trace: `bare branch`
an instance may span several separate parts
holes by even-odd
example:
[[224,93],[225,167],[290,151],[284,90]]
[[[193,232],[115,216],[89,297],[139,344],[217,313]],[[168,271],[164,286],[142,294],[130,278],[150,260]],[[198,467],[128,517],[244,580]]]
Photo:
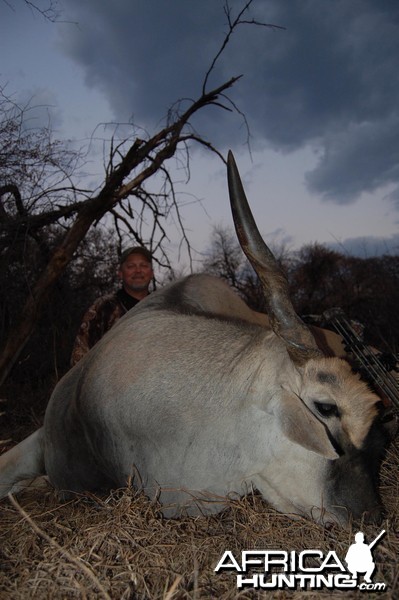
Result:
[[[23,205],[21,195],[18,187],[14,184],[7,184],[0,187],[0,198],[6,194],[10,194],[14,197],[17,210],[20,215],[25,215],[26,211]],[[9,217],[6,212],[0,200],[0,218],[4,218],[4,220],[8,219]]]
[[228,31],[223,40],[220,48],[213,59],[204,79],[202,89],[202,94],[205,95],[208,82],[210,76],[215,67],[216,64],[228,44],[233,33],[241,25],[252,25],[265,27],[275,29],[286,29],[283,27],[266,23],[260,22],[254,19],[249,20],[245,19],[242,19],[243,15],[248,11],[254,0],[248,0],[235,19],[232,19],[230,6],[228,0],[225,1],[224,10],[227,19],[228,27]]

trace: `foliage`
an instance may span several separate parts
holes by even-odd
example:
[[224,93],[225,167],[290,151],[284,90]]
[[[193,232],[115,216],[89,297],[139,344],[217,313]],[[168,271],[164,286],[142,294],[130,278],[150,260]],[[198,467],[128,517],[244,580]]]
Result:
[[[114,291],[116,284],[116,246],[113,234],[110,230],[97,228],[90,231],[78,249],[75,259],[58,280],[48,298],[46,308],[13,369],[12,381],[29,381],[34,388],[49,380],[55,381],[68,370],[72,345],[80,321],[84,312],[96,297]],[[15,327],[26,296],[34,283],[37,272],[44,267],[45,259],[34,241],[27,238],[23,254],[15,248],[13,255],[9,252],[0,257],[0,278],[3,284],[0,291],[0,338],[5,339]],[[62,228],[52,227],[48,241],[50,249],[57,243],[63,232]]]
[[303,315],[310,314],[321,314],[328,309],[340,306],[349,318],[360,321],[365,327],[365,341],[385,351],[396,353],[399,351],[399,320],[396,308],[399,300],[399,257],[388,255],[380,257],[361,258],[345,255],[331,250],[319,243],[303,247],[299,252],[289,274],[291,294],[298,312]]
[[[365,327],[365,342],[385,351],[397,354],[399,349],[399,320],[397,308],[399,301],[399,257],[387,255],[381,257],[361,258],[350,256],[334,251],[323,245],[317,243],[302,247],[297,253],[287,253],[285,248],[274,249],[274,253],[288,278],[291,298],[299,315],[321,315],[330,308],[340,307],[350,319],[360,321]],[[215,228],[208,253],[204,263],[204,269],[225,279],[236,289],[247,303],[255,310],[264,311],[263,293],[254,272],[247,262],[232,231]],[[323,322],[323,326],[330,327],[327,322]]]

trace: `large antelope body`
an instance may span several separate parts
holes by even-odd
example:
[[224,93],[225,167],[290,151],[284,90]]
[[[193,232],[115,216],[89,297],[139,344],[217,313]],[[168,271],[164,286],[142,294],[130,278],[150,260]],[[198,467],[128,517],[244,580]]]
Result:
[[19,481],[45,473],[56,488],[65,492],[124,486],[131,479],[151,496],[158,495],[167,516],[218,511],[225,507],[226,497],[255,487],[280,512],[307,516],[322,522],[337,521],[344,525],[352,517],[380,518],[381,505],[377,489],[378,468],[388,439],[378,414],[378,399],[340,358],[326,358],[320,351],[310,330],[297,317],[289,300],[286,281],[260,236],[249,209],[234,160],[230,153],[228,163],[229,186],[234,220],[240,242],[263,285],[271,326],[266,328],[262,317],[250,310],[224,282],[208,275],[191,276],[154,293],[134,308],[59,382],[49,402],[43,427],[0,458],[0,494],[18,488]]

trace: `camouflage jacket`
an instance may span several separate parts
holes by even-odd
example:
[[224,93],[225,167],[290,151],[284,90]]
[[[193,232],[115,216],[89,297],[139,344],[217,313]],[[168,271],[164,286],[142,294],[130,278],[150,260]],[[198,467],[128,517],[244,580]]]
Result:
[[74,344],[71,357],[71,366],[75,365],[103,336],[115,323],[119,319],[129,310],[140,301],[127,294],[123,288],[117,292],[100,297],[92,304],[85,314],[78,331]]

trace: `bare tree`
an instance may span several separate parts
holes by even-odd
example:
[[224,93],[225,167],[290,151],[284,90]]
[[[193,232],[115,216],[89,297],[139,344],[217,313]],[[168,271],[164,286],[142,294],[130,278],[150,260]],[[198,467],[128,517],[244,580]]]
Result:
[[[212,106],[229,110],[238,110],[225,93],[238,81],[239,77],[235,77],[208,91],[208,81],[216,62],[236,28],[243,24],[266,25],[244,17],[253,1],[248,0],[234,20],[227,1],[224,8],[228,23],[228,31],[219,51],[204,78],[201,95],[183,110],[182,103],[177,103],[169,113],[166,126],[153,135],[137,135],[137,129],[125,140],[111,140],[103,184],[95,192],[79,189],[71,182],[71,171],[64,165],[57,163],[54,172],[50,170],[49,177],[65,176],[65,180],[32,194],[28,200],[21,191],[18,176],[15,181],[11,178],[0,188],[0,219],[5,239],[12,240],[15,235],[39,236],[44,227],[57,223],[65,227],[65,234],[52,250],[46,265],[32,287],[20,314],[20,319],[8,336],[0,355],[0,384],[6,378],[33,330],[48,294],[71,260],[76,250],[92,225],[98,223],[107,213],[113,216],[117,230],[123,222],[138,243],[143,243],[139,228],[132,226],[132,217],[138,216],[136,222],[143,221],[143,211],[148,209],[152,216],[153,228],[161,232],[161,239],[153,251],[160,247],[163,238],[162,221],[169,210],[174,209],[181,224],[179,209],[174,195],[173,181],[164,163],[178,151],[182,150],[188,165],[190,142],[201,144],[224,159],[208,140],[203,139],[191,126],[191,118],[205,107]],[[164,191],[157,197],[147,191],[145,183],[157,173],[164,177]],[[138,201],[139,209],[133,207],[132,200]],[[182,234],[190,248],[182,227]],[[37,160],[42,164],[40,153]],[[43,204],[44,200],[48,200],[48,205]]]
[[[225,228],[218,226],[213,229],[209,248],[202,262],[202,271],[216,275],[226,280],[230,285],[236,289],[250,307],[261,312],[266,312],[266,306],[262,287],[254,270],[244,254],[238,242],[237,237],[233,228]],[[270,246],[276,259],[284,270],[288,272],[292,259],[291,254],[285,244],[271,244]]]
[[214,274],[224,279],[233,287],[239,290],[243,287],[243,270],[246,259],[237,240],[237,238],[232,228],[215,227],[212,233],[210,249],[208,251],[203,262],[203,268],[206,272]]

